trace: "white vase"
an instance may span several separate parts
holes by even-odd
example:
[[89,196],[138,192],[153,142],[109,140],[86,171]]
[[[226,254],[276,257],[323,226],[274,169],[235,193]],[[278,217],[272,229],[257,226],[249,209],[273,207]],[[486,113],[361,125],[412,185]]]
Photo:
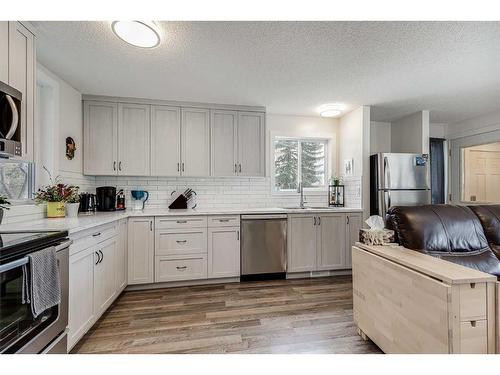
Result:
[[80,203],[67,203],[65,204],[66,212],[66,217],[71,218],[76,218],[78,214],[79,204]]

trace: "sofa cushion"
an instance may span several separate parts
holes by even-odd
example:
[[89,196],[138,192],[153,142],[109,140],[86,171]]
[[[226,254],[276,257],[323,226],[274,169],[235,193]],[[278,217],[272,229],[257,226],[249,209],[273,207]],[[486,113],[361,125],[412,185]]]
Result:
[[422,252],[451,262],[475,269],[500,277],[500,262],[489,247],[479,219],[470,208],[464,206],[444,205],[425,205],[427,206],[406,207],[400,206],[391,208],[387,215],[387,223],[396,232],[399,244],[407,248]]
[[497,257],[500,258],[500,205],[479,205],[475,206],[468,206],[476,215],[481,223],[486,237],[490,247],[494,252]]

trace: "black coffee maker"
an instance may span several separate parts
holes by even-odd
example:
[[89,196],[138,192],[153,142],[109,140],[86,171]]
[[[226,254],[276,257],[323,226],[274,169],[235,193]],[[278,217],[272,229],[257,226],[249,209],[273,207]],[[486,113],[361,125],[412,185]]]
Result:
[[96,190],[97,206],[97,211],[116,211],[116,188],[114,187],[104,186],[106,187],[97,187]]

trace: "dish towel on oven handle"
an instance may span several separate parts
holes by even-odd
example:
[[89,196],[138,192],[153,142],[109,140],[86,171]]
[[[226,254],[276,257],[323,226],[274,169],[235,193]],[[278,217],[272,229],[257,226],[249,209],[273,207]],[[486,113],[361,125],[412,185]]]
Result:
[[58,305],[61,301],[61,292],[59,272],[58,267],[55,247],[48,247],[48,248],[32,253],[28,255],[29,262],[23,266],[23,277],[22,302],[30,304],[32,313],[35,318],[44,311],[54,306]]

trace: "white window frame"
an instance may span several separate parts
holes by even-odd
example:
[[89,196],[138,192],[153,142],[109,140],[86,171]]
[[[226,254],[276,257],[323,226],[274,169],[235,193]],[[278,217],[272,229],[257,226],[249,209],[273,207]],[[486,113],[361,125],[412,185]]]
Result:
[[[325,160],[324,164],[325,170],[325,185],[317,188],[304,188],[304,192],[306,192],[310,195],[323,195],[328,192],[328,187],[331,175],[330,166],[330,157],[331,153],[332,139],[321,137],[313,137],[291,136],[275,134],[271,134],[270,151],[270,162],[271,184],[271,191],[272,195],[298,195],[297,190],[275,190],[275,151],[274,144],[276,139],[292,140],[301,142],[306,141],[306,142],[310,141],[323,142],[325,145]],[[301,160],[300,143],[299,144],[299,155],[298,164],[300,165]]]

